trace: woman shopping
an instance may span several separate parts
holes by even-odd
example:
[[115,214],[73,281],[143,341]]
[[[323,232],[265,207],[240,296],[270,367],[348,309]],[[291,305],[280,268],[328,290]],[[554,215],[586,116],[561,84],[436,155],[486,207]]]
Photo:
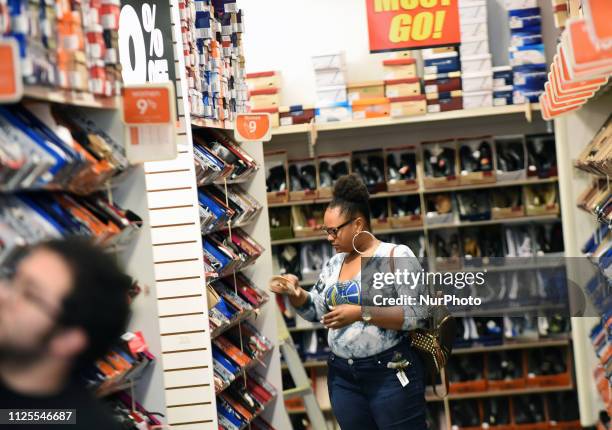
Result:
[[[386,266],[383,271],[396,272],[395,264],[401,260],[402,270],[421,271],[420,265],[409,247],[380,241],[371,232],[369,197],[366,185],[355,175],[348,175],[339,179],[334,188],[332,200],[325,212],[323,229],[336,253],[324,266],[317,282],[309,293],[301,288],[297,277],[291,274],[272,280],[270,287],[274,292],[287,295],[291,303],[302,317],[310,321],[321,321],[328,330],[328,341],[331,351],[328,361],[328,386],[333,412],[343,430],[426,430],[425,373],[422,361],[406,336],[406,332],[422,325],[427,314],[427,308],[410,306],[394,307],[362,306],[364,297],[374,293],[372,282],[362,283],[362,263],[364,269],[375,260]],[[417,296],[422,293],[421,287],[392,282],[388,286],[395,296]]]

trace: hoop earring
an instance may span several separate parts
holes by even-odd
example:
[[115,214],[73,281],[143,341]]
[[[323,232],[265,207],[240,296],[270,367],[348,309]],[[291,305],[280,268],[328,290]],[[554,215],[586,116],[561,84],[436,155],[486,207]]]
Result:
[[352,239],[352,246],[355,251],[356,252],[360,255],[364,255],[366,253],[363,253],[357,250],[355,246],[355,240],[360,234],[364,233],[368,234],[373,238],[371,239],[375,239],[374,235],[370,232],[366,230],[364,230],[355,234]]

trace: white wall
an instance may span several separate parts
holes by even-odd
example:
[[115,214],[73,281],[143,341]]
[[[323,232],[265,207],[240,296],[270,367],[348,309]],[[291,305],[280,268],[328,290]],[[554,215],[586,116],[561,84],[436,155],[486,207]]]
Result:
[[317,54],[336,51],[345,51],[349,82],[381,79],[383,73],[382,60],[386,54],[369,55],[365,0],[263,0],[251,1],[243,0],[240,4],[245,13],[245,54],[247,71],[252,72],[270,70],[280,71],[283,79],[282,92],[282,101],[283,105],[298,104],[312,104],[315,100],[314,75],[310,57]]
[[[354,82],[383,79],[382,60],[390,54],[369,54],[365,0],[239,0],[239,4],[245,13],[245,47],[246,67],[248,72],[275,70],[280,71],[283,80],[282,89],[282,105],[313,104],[315,100],[314,74],[310,59],[311,55],[344,50],[346,58],[348,82]],[[503,0],[488,0],[489,37],[494,66],[508,64],[509,29],[506,11],[503,6]],[[550,0],[538,0],[545,20],[543,32],[549,47],[555,47],[556,30],[553,25]],[[547,49],[550,58],[553,53],[552,49]]]

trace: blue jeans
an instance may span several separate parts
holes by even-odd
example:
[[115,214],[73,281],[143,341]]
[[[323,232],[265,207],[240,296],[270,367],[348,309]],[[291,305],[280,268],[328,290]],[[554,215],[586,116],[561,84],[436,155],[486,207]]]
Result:
[[[405,341],[390,349],[366,358],[345,359],[331,354],[328,360],[328,388],[333,412],[342,430],[426,430],[425,371],[422,361],[415,350]],[[387,363],[392,360],[394,351],[399,351],[411,364],[404,371],[410,381],[404,388],[398,379],[396,370],[387,368]]]

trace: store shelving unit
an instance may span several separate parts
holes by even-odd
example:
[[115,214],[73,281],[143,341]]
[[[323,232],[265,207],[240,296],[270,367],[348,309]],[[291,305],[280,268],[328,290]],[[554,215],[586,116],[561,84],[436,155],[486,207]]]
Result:
[[[595,217],[575,207],[578,197],[591,182],[592,176],[574,168],[574,164],[580,153],[593,137],[609,116],[612,103],[612,92],[608,90],[590,101],[579,110],[555,119],[555,128],[559,170],[559,174],[562,179],[560,183],[560,196],[563,220],[563,232],[566,245],[566,256],[574,259],[585,258],[581,251],[582,246],[599,226]],[[576,383],[578,390],[581,415],[581,423],[584,427],[595,425],[598,421],[598,411],[605,408],[594,383],[593,372],[598,361],[589,338],[590,331],[600,319],[596,317],[572,317],[574,358],[576,365]],[[596,315],[593,311],[587,315]],[[569,276],[578,275],[573,273]]]
[[65,90],[35,85],[26,85],[24,88],[24,99],[36,100],[57,103],[72,106],[111,110],[118,110],[120,107],[120,97],[109,97],[95,96],[90,93]]
[[212,128],[226,130],[233,130],[234,126],[231,121],[216,121],[203,118],[193,117],[191,119],[191,123],[193,127],[202,128]]
[[527,120],[531,122],[532,112],[540,109],[538,104],[525,104],[523,105],[512,105],[496,107],[491,107],[463,110],[459,110],[437,113],[429,113],[424,115],[401,118],[380,118],[354,121],[336,122],[321,124],[300,124],[288,126],[282,126],[272,130],[272,134],[276,135],[308,133],[315,129],[317,132],[387,126],[453,120],[457,119],[478,118],[493,116],[520,114],[524,114]]
[[[400,192],[381,192],[370,195],[370,199],[375,199],[396,197],[425,194],[431,194],[447,192],[468,191],[472,190],[500,188],[516,186],[545,184],[548,183],[557,182],[558,177],[549,177],[551,178],[519,180],[498,182],[487,184],[464,185],[456,187],[422,188],[415,190]],[[269,208],[286,207],[303,205],[322,204],[329,203],[332,199],[324,198],[319,199],[301,200],[267,204]]]
[[[157,336],[161,341],[160,349],[162,377],[148,387],[147,393],[165,406],[165,422],[176,430],[218,430],[216,399],[213,376],[212,341],[224,332],[246,321],[250,322],[275,345],[277,345],[276,318],[277,309],[272,299],[254,312],[248,312],[238,316],[229,324],[210,332],[206,288],[215,279],[205,276],[197,184],[195,171],[192,130],[196,128],[211,128],[230,134],[234,124],[228,121],[220,122],[190,116],[184,55],[178,1],[171,0],[174,53],[176,95],[180,104],[176,131],[178,155],[175,160],[146,163],[144,168],[146,181],[146,200],[151,216],[152,241],[153,280],[159,317]],[[239,270],[260,287],[271,277],[271,255],[267,212],[263,211],[254,221],[240,227],[266,250],[253,264]],[[279,351],[275,348],[241,369],[241,375],[248,369],[254,370],[280,391],[282,386]],[[239,183],[246,192],[265,205],[265,171],[261,169],[244,181],[219,181],[221,188],[231,183]],[[289,428],[289,420],[281,400],[276,396],[260,414],[277,429]],[[247,143],[244,148],[259,165],[263,166],[263,143]]]
[[[144,287],[142,292],[132,300],[132,312],[128,329],[133,332],[140,331],[146,340],[148,349],[158,360],[162,357],[156,293],[152,287],[155,283],[151,240],[150,219],[146,202],[142,197],[146,190],[144,165],[131,165],[129,171],[118,181],[113,181],[106,191],[110,200],[118,203],[121,207],[128,208],[140,216],[143,223],[139,232],[128,245],[120,249],[110,247],[109,251],[116,255],[118,261],[128,274]],[[24,85],[23,98],[20,102],[26,105],[34,103],[52,103],[67,106],[91,120],[101,129],[118,142],[124,142],[125,128],[121,118],[120,97],[102,97],[82,92],[70,91],[36,85]],[[163,375],[161,367],[155,364],[142,375],[142,379],[135,381],[131,380],[118,385],[111,385],[106,389],[97,391],[95,396],[106,397],[123,390],[130,390],[137,401],[150,411],[166,415],[166,403],[158,394],[148,390],[148,386],[163,386]]]
[[[417,227],[413,227],[390,229],[374,229],[374,233],[381,235],[397,234],[401,233],[418,232],[423,232],[431,230],[447,229],[478,226],[495,225],[520,224],[534,222],[544,222],[558,220],[559,215],[540,215],[538,216],[527,216],[519,218],[498,219],[490,220],[457,222],[441,224],[434,224],[430,225],[426,224]],[[277,240],[271,242],[272,245],[280,245],[327,240],[322,234],[317,236],[296,238]]]
[[[340,146],[347,151],[400,146],[442,139],[457,135],[456,129],[462,130],[459,137],[540,133],[552,131],[550,126],[540,118],[538,105],[509,106],[447,112],[400,119],[384,118],[326,124],[287,126],[274,130],[272,142],[267,146],[267,151],[286,150],[290,159],[299,159],[316,155],[337,152]],[[553,214],[503,219],[494,219],[479,221],[455,221],[443,224],[428,224],[424,215],[424,225],[404,228],[375,230],[376,235],[389,235],[403,233],[424,234],[427,255],[431,256],[428,233],[439,230],[498,225],[539,223],[561,220],[560,214]],[[480,190],[502,191],[507,187],[558,183],[559,177],[550,177],[497,182],[493,183],[437,188],[424,188],[422,182],[417,189],[403,192],[384,192],[372,194],[370,199],[376,199],[412,195],[419,195],[422,206],[428,194]],[[571,390],[575,388],[573,384],[569,386],[541,387],[531,387],[522,389],[452,394],[442,401],[447,430],[451,427],[449,402],[457,400],[527,394],[538,394]],[[534,342],[515,342],[494,346],[477,346],[457,349],[454,353],[458,355],[499,351],[539,348],[546,346],[571,347],[568,338],[553,338]],[[485,270],[498,271],[528,271],[544,267],[561,267],[563,262],[526,259],[525,264],[499,267],[489,266]],[[273,246],[295,244],[326,240],[324,236],[312,236],[271,241]],[[313,199],[304,201],[292,201],[269,204],[269,209],[313,204],[328,203],[331,199]],[[294,334],[324,328],[320,323],[300,324],[288,330]],[[327,365],[326,361],[315,361],[305,362],[305,368],[322,371]],[[435,396],[427,395],[428,402],[442,400]],[[529,309],[523,307],[515,311],[522,314]],[[291,414],[301,413],[301,409],[290,409]],[[317,143],[312,146],[313,128]],[[309,287],[314,282],[304,282],[302,286]],[[422,170],[417,174],[422,178]]]

